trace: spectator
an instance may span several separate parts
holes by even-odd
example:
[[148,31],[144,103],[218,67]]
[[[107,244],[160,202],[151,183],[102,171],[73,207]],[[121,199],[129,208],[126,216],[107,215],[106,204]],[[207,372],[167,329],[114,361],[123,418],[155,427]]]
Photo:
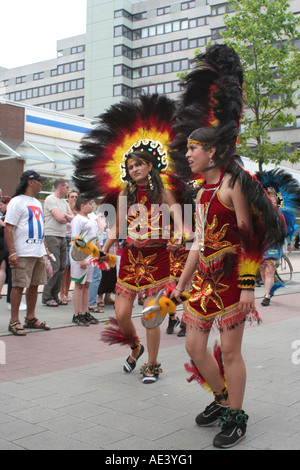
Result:
[[9,268],[8,257],[8,252],[4,236],[4,229],[5,225],[4,221],[8,203],[9,203],[12,197],[7,196],[3,196],[0,202],[0,210],[1,214],[0,219],[0,298],[2,298],[2,290],[6,280]]
[[51,261],[53,272],[52,276],[44,287],[42,299],[42,304],[52,307],[56,307],[59,305],[67,305],[67,302],[59,298],[59,294],[66,265],[67,248],[66,247],[66,224],[72,221],[74,216],[67,201],[62,198],[67,195],[69,187],[67,180],[59,178],[55,182],[55,188],[54,193],[48,196],[45,201],[44,212],[45,210],[45,238],[47,247],[54,257]]
[[[44,242],[44,225],[42,205],[34,196],[41,191],[42,183],[46,178],[41,176],[34,171],[28,170],[23,173],[14,195],[7,208],[4,233],[9,253],[8,259],[11,267],[12,273],[11,310],[11,317],[8,329],[12,333],[17,336],[26,336],[26,328],[50,330],[50,328],[45,322],[41,322],[35,317],[35,313],[38,291],[38,286],[46,283],[46,261],[44,257],[47,253]],[[19,308],[21,301],[24,287],[26,289],[27,311],[24,327],[21,326],[19,319]]]
[[[102,271],[98,267],[94,267],[93,273],[93,277],[90,285],[89,292],[89,311],[92,313],[104,313],[104,310],[100,308],[97,304],[97,297],[99,285],[101,281],[102,277]],[[107,224],[104,216],[101,212],[96,215],[93,211],[88,217],[96,223],[97,232],[99,241],[100,248],[104,245],[103,236],[107,228]]]
[[[71,278],[75,283],[73,295],[74,314],[72,322],[80,326],[89,326],[90,323],[95,324],[99,321],[88,312],[89,288],[93,275],[93,265],[89,263],[88,258],[86,258],[80,261],[76,261],[71,257]],[[76,207],[78,213],[71,223],[72,233],[72,238],[77,237],[81,235],[85,241],[95,240],[93,239],[97,237],[97,227],[93,220],[89,220],[88,216],[93,210],[94,201],[89,200],[83,195],[79,195],[76,201]],[[98,248],[101,248],[97,239],[96,244]],[[73,246],[71,249],[71,256],[74,249]]]
[[[97,304],[99,307],[103,307],[106,305],[114,305],[115,301],[112,299],[111,295],[115,290],[117,279],[117,267],[113,267],[108,271],[103,271],[101,281],[98,290],[98,300]],[[104,245],[108,236],[110,230],[108,224],[106,224],[105,230],[103,230],[103,245]],[[110,254],[116,254],[118,242],[116,241],[112,246],[110,250]],[[107,211],[101,216],[107,221]]]
[[[66,264],[65,272],[64,273],[61,288],[60,297],[62,301],[68,302],[72,300],[69,296],[69,291],[71,282],[70,271],[70,254],[71,232],[71,224],[69,221],[66,225],[66,245],[67,249]],[[71,189],[68,194],[68,203],[72,212],[75,218],[77,212],[75,206],[76,200],[78,196],[78,191],[75,189]]]

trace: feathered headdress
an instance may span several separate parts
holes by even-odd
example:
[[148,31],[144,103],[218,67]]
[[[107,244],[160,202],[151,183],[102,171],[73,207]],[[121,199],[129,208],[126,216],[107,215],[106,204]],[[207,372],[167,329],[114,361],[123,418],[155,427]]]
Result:
[[174,126],[175,138],[171,147],[176,167],[176,172],[186,180],[196,179],[189,168],[185,157],[188,137],[198,139],[194,133],[197,129],[211,127],[213,136],[210,144],[216,147],[218,151],[219,161],[214,162],[218,165],[226,166],[227,160],[231,158],[235,151],[235,147],[238,136],[243,104],[243,94],[242,90],[243,80],[243,70],[239,57],[233,49],[226,45],[215,45],[208,48],[204,54],[200,54],[194,59],[198,67],[184,78],[183,85],[184,89],[178,109]]
[[269,171],[261,171],[256,173],[256,177],[261,183],[265,190],[270,193],[273,192],[276,198],[279,200],[280,206],[286,209],[294,211],[300,209],[300,186],[298,181],[287,171],[279,168],[276,168]]
[[183,82],[184,90],[176,114],[174,129],[175,136],[171,148],[171,156],[174,163],[176,174],[186,181],[202,179],[192,173],[186,158],[188,140],[195,140],[204,146],[213,146],[217,149],[214,158],[214,163],[225,171],[229,170],[232,176],[230,183],[233,187],[236,179],[240,180],[242,190],[252,207],[254,231],[261,225],[270,243],[283,243],[285,236],[285,225],[279,212],[275,210],[269,198],[266,197],[264,189],[257,179],[241,168],[241,158],[235,154],[243,108],[243,68],[238,54],[229,46],[223,44],[210,46],[205,53],[196,56],[197,68],[187,75]]
[[288,236],[291,240],[299,227],[296,223],[295,211],[300,209],[300,186],[298,181],[287,171],[279,168],[276,168],[269,171],[261,171],[256,173],[256,177],[261,183],[266,192],[271,196],[272,194],[277,200],[277,204],[281,213],[284,217],[286,225],[286,236]]
[[175,108],[175,102],[162,95],[145,95],[133,101],[126,100],[112,106],[98,118],[97,125],[82,141],[80,149],[84,155],[75,160],[74,182],[80,191],[86,193],[92,198],[102,196],[105,202],[115,203],[121,190],[125,188],[128,178],[126,163],[129,155],[134,151],[141,151],[152,156],[153,166],[160,172],[166,171],[170,172],[169,146],[173,138],[173,132],[172,128]]

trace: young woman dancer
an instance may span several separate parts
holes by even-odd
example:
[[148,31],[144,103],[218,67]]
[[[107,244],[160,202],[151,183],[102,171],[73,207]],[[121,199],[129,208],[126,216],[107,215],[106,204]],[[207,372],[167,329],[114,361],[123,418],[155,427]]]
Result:
[[[278,211],[276,211],[261,185],[239,166],[239,157],[235,155],[239,119],[242,107],[242,71],[238,56],[228,46],[214,46],[199,58],[205,65],[202,70],[196,70],[187,77],[187,90],[182,101],[185,106],[180,119],[180,107],[178,113],[179,131],[178,138],[172,146],[180,161],[180,141],[184,135],[184,114],[189,114],[188,130],[192,113],[200,120],[195,119],[195,130],[189,134],[184,157],[191,177],[202,174],[204,178],[196,198],[196,237],[182,274],[173,294],[178,301],[190,277],[194,274],[190,299],[184,303],[184,316],[187,327],[186,338],[186,347],[193,364],[187,368],[199,382],[214,393],[215,400],[195,418],[198,426],[208,426],[221,419],[221,432],[217,434],[213,442],[216,447],[231,447],[239,442],[245,436],[248,417],[242,408],[246,381],[246,369],[241,350],[245,320],[259,319],[254,302],[255,276],[260,264],[265,234],[284,239],[284,225]],[[208,337],[214,324],[220,330],[221,352],[215,350],[213,355],[208,348]],[[259,221],[253,218],[251,208],[252,204],[269,222],[259,229]],[[204,97],[202,108],[194,106],[196,97],[201,97],[201,92]]]
[[[164,96],[151,95],[143,96],[136,100],[124,101],[112,106],[99,119],[99,124],[83,142],[81,149],[87,156],[77,160],[74,178],[77,186],[90,195],[103,196],[103,204],[108,203],[117,204],[116,223],[103,247],[103,252],[108,253],[110,247],[118,238],[126,240],[122,253],[116,289],[115,309],[118,331],[112,331],[108,326],[101,338],[111,344],[117,342],[130,345],[132,352],[124,364],[124,372],[130,372],[135,369],[137,360],[144,353],[144,346],[141,345],[131,318],[133,303],[137,294],[145,292],[144,308],[163,287],[168,285],[170,276],[170,259],[168,249],[179,248],[181,241],[181,216],[181,210],[177,213],[176,200],[170,186],[166,186],[169,180],[166,173],[169,168],[169,146],[172,140],[172,127],[175,108],[175,103]],[[151,383],[156,381],[161,371],[157,356],[160,342],[160,328],[147,329],[148,362],[142,367],[143,383]],[[178,242],[170,244],[164,230],[165,226],[170,225],[168,215],[174,218],[175,232],[179,232]]]
[[[162,222],[165,216],[155,209],[155,205],[165,205],[171,208],[171,216],[174,217],[172,206],[176,208],[176,199],[171,191],[164,189],[158,172],[153,166],[154,158],[146,152],[134,152],[129,154],[126,163],[129,179],[128,187],[120,195],[117,213],[117,223],[105,244],[102,252],[107,253],[110,247],[122,232],[126,223],[128,232],[125,246],[122,252],[120,267],[116,288],[115,312],[119,327],[126,338],[137,338],[131,346],[132,352],[124,364],[124,372],[130,372],[134,370],[137,360],[144,353],[144,346],[139,342],[134,324],[131,318],[134,299],[140,292],[144,292],[144,309],[150,301],[165,286],[169,283],[170,269],[169,253],[168,249],[177,248],[181,240],[171,245],[163,232]],[[148,361],[142,369],[143,377],[143,383],[151,383],[156,381],[161,371],[158,356],[160,340],[160,327],[146,330]],[[126,196],[127,202],[127,207],[122,206],[121,196]],[[137,217],[135,213],[137,208],[136,204],[140,205]]]

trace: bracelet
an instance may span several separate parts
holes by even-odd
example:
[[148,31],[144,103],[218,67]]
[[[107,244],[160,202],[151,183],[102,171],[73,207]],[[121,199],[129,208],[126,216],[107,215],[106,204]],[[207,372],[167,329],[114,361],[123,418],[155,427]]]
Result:
[[176,287],[175,286],[174,290],[178,290],[177,291],[182,293],[183,291],[184,293],[184,290],[180,290]]
[[8,259],[14,256],[14,255],[18,255],[17,254],[16,252],[8,256]]

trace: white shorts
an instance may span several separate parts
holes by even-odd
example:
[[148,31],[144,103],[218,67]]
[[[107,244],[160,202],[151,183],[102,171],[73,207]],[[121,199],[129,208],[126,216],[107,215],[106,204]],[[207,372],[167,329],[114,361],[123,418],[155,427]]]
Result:
[[86,260],[87,265],[86,269],[82,269],[80,266],[80,262],[78,261],[74,261],[70,256],[71,262],[71,280],[79,284],[84,284],[92,281],[94,266],[87,261],[89,260]]

